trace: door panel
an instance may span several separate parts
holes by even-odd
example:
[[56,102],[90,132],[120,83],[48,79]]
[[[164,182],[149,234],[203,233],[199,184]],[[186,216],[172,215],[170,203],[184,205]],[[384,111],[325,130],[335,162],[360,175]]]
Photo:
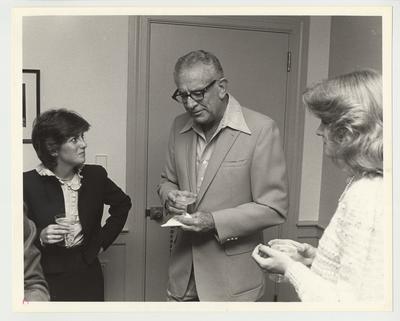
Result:
[[126,260],[126,240],[125,233],[122,233],[107,250],[99,255],[99,259],[102,267],[104,277],[104,281],[105,301],[125,301],[126,299],[125,294],[127,285],[125,276],[126,272],[125,270],[126,268],[125,264]]
[[[147,200],[147,207],[161,206],[156,193],[156,189],[164,162],[170,127],[174,118],[184,111],[183,107],[173,101],[170,96],[176,88],[173,79],[173,69],[177,58],[192,50],[201,49],[213,52],[220,60],[225,72],[225,77],[229,80],[228,90],[244,106],[268,115],[276,121],[283,137],[285,124],[286,94],[287,79],[286,62],[289,39],[288,34],[262,31],[192,25],[157,23],[153,22],[150,26],[148,113],[148,141]],[[161,228],[158,223],[147,218],[146,229],[146,268],[145,301],[164,301],[167,283],[167,276],[169,253],[169,244],[172,237],[171,231],[167,228]],[[264,233],[265,241],[278,236],[279,228],[269,228]],[[269,280],[265,300],[272,301],[275,291],[275,287]]]

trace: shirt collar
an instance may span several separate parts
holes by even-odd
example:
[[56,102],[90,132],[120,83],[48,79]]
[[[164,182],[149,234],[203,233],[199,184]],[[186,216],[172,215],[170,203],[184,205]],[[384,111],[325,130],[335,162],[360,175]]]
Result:
[[[228,104],[223,117],[219,125],[219,128],[229,127],[235,130],[241,131],[244,133],[251,135],[251,132],[247,125],[242,112],[242,108],[238,101],[231,95],[229,96]],[[191,129],[195,129],[195,125],[192,118],[190,117],[187,122],[184,126],[179,133],[181,134]]]
[[[45,167],[43,163],[40,163],[35,169],[40,176],[53,176],[57,178],[63,185],[64,183],[65,182],[52,171],[46,167]],[[79,167],[76,172],[76,175],[74,175],[74,179],[76,176],[79,180],[83,178],[81,172],[84,166],[85,165],[83,165]]]

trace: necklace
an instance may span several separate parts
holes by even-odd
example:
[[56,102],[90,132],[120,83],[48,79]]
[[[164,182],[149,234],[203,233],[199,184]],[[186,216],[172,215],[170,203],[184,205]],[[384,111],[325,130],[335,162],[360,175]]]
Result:
[[60,180],[65,181],[71,181],[74,177],[73,175],[72,177],[66,178],[61,178],[60,176]]
[[61,183],[62,184],[66,186],[69,189],[73,191],[78,191],[81,186],[81,181],[79,175],[75,174],[71,179],[62,179],[58,177],[57,177]]

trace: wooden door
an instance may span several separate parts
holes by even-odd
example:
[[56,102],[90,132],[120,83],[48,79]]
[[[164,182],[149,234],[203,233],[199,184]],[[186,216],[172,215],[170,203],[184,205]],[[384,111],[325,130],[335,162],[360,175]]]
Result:
[[[213,52],[220,60],[228,80],[229,91],[242,105],[268,115],[276,121],[283,137],[285,133],[285,121],[288,74],[287,69],[287,57],[289,49],[289,33],[277,32],[247,27],[243,25],[220,25],[221,19],[207,18],[207,20],[185,18],[187,22],[178,24],[172,20],[162,21],[155,20],[149,24],[148,33],[148,93],[142,93],[148,95],[147,156],[147,208],[161,206],[156,191],[164,161],[169,131],[173,120],[179,114],[184,112],[183,107],[171,100],[171,95],[175,89],[172,73],[177,58],[192,50],[201,49]],[[171,232],[168,228],[161,228],[159,224],[147,218],[146,222],[145,269],[145,301],[165,301]],[[265,229],[264,235],[265,241],[279,236],[279,227]],[[265,301],[274,301],[275,285],[268,281]]]

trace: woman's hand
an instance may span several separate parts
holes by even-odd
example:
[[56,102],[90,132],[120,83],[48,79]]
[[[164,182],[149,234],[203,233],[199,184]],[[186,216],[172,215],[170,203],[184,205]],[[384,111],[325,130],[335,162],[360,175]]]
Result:
[[306,243],[300,243],[296,241],[288,239],[273,239],[268,242],[268,245],[274,248],[285,247],[293,247],[294,251],[290,256],[293,260],[301,263],[307,266],[311,265],[315,257],[316,252],[316,248]]
[[50,224],[40,232],[40,240],[42,244],[52,244],[57,243],[64,240],[64,236],[69,232],[69,227],[64,225],[54,224]]
[[273,249],[268,246],[260,244],[253,250],[252,257],[262,269],[272,273],[276,273],[285,274],[286,270],[287,270],[288,266],[294,262],[286,253]]

